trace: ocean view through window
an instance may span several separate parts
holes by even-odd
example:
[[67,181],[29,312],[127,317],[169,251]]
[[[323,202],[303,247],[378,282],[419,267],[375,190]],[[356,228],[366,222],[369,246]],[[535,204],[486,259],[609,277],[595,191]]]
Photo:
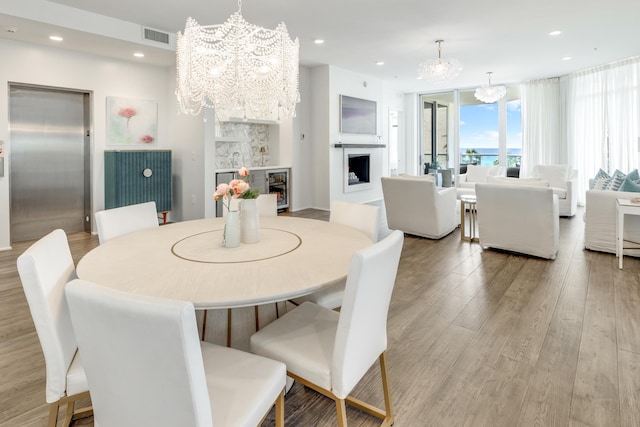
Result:
[[[481,104],[473,103],[460,105],[460,163],[486,165],[484,166],[501,164],[501,149],[505,150],[502,162],[507,161],[502,166],[510,167],[519,166],[521,162],[522,148],[522,141],[521,118],[520,99],[507,99],[505,113],[501,115],[498,103],[490,104]],[[506,135],[500,135],[499,129],[501,120],[506,120]]]

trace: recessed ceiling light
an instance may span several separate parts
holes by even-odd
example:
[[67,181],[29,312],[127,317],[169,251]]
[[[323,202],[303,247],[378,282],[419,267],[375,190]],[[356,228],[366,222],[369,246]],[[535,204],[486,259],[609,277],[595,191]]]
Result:
[[572,59],[572,57],[570,56],[566,56],[562,58],[563,61],[567,61]]
[[53,41],[63,41],[63,38],[59,36],[49,36],[49,39]]
[[550,36],[557,36],[563,33],[562,32],[561,30],[554,30],[549,33]]
[[316,44],[322,44],[326,41],[322,39],[315,39],[314,42]]
[[384,62],[383,61],[379,61],[375,63],[377,64],[376,65],[380,66],[384,65]]
[[141,58],[145,56],[144,53],[138,52],[137,52],[133,54],[136,57]]

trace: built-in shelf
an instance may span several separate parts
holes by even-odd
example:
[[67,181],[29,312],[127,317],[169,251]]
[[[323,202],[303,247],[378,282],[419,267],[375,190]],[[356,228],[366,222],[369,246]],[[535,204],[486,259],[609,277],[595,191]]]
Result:
[[384,148],[387,146],[384,144],[350,144],[336,143],[333,147],[340,148]]

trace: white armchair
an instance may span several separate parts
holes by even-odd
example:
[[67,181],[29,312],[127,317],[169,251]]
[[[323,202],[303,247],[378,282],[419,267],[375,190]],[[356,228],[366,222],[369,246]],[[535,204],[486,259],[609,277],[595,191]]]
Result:
[[451,233],[459,224],[459,218],[456,212],[456,188],[437,189],[433,178],[429,176],[416,176],[402,175],[381,178],[388,228],[402,231],[409,234],[435,239],[439,239]]
[[510,185],[483,183],[479,183],[476,187],[478,222],[480,244],[484,247],[489,247],[551,259],[555,259],[558,250],[559,228],[558,199],[551,188],[526,185]]
[[532,172],[532,177],[548,182],[554,193],[558,196],[559,204],[559,216],[574,216],[577,212],[578,171],[573,169],[568,165],[536,165]]

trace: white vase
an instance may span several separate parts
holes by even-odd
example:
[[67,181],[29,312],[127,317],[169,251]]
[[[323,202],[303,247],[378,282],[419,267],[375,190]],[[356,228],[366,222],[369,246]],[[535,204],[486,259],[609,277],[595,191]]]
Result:
[[259,213],[257,203],[257,199],[243,199],[240,208],[241,215],[240,216],[240,234],[242,243],[257,243],[259,240],[259,232],[260,228]]
[[225,223],[223,232],[223,236],[222,245],[228,248],[233,248],[239,246],[240,242],[240,228],[239,211],[228,211],[225,218]]

